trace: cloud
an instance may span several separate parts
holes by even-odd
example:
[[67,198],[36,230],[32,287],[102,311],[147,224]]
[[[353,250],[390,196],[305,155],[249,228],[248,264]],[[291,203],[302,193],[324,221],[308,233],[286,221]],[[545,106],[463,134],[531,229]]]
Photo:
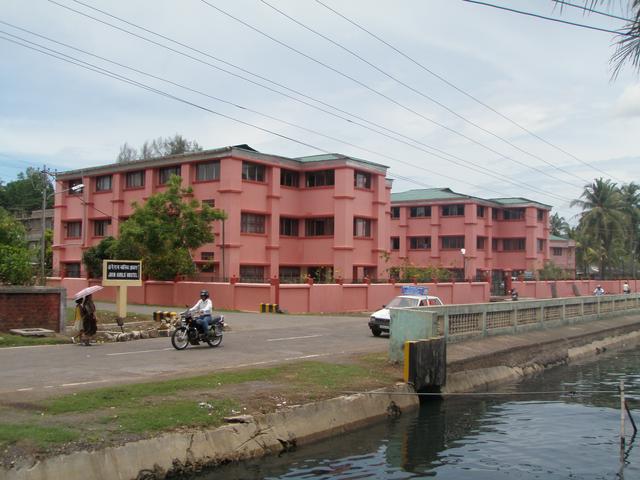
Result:
[[635,83],[626,87],[622,94],[617,100],[614,106],[614,117],[640,117],[640,84]]

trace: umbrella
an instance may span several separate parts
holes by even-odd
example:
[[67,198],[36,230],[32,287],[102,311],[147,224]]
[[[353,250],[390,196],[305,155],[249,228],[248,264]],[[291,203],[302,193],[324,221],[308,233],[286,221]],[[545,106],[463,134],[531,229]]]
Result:
[[104,287],[100,285],[95,285],[83,289],[78,292],[74,295],[74,300],[77,300],[81,298],[85,297],[103,289]]

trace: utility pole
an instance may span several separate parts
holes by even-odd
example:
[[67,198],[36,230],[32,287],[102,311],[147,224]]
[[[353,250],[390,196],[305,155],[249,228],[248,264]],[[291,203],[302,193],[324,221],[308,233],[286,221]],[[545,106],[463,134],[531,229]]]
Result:
[[46,216],[45,214],[48,195],[47,196],[48,175],[53,175],[44,164],[41,171],[42,177],[42,199],[41,222],[41,242],[40,263],[41,285],[46,286],[45,258],[46,254]]

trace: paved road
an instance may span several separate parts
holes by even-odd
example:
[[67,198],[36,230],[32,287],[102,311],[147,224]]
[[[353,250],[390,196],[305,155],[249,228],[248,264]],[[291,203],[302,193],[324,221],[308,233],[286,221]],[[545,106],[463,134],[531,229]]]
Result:
[[326,316],[225,313],[225,319],[232,329],[225,333],[222,345],[216,349],[207,346],[189,347],[183,351],[175,351],[166,337],[118,343],[99,344],[88,347],[76,345],[62,345],[6,348],[0,349],[0,399],[37,398],[89,388],[177,376],[183,373],[197,373],[248,366],[262,366],[302,359],[325,359],[350,353],[387,351],[389,339],[372,337],[368,329],[366,316]]

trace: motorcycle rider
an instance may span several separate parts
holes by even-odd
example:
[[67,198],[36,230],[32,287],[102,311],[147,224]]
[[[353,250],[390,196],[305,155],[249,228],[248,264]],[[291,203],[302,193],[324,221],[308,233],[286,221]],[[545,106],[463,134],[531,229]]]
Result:
[[200,331],[204,334],[208,334],[209,325],[213,323],[212,316],[212,311],[213,305],[207,290],[202,290],[200,293],[200,299],[188,312],[195,312],[198,316],[196,322]]

